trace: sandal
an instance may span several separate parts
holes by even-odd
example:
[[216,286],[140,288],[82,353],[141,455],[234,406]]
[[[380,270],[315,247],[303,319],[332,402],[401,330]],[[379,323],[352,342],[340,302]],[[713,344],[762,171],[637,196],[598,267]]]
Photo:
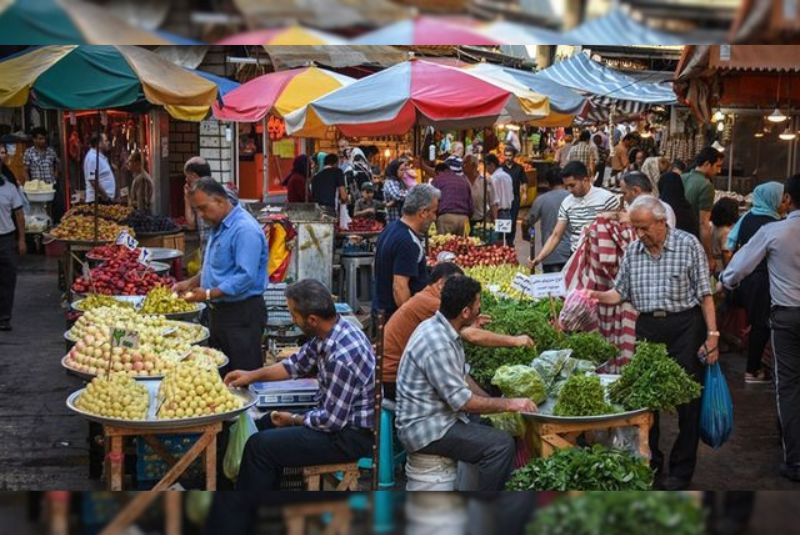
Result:
[[749,373],[745,373],[745,384],[757,384],[770,383],[771,379],[768,375],[763,369],[754,374]]

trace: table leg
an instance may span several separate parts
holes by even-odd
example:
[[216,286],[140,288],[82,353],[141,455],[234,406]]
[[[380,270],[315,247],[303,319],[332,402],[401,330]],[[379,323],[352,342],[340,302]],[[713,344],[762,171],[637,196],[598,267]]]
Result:
[[124,465],[123,436],[110,436],[111,444],[108,456],[109,476],[109,489],[112,491],[120,491],[123,489]]
[[121,533],[134,522],[149,508],[151,504],[162,495],[157,492],[150,491],[146,492],[138,492],[135,496],[100,533],[100,535],[118,535]]
[[649,444],[649,433],[653,423],[653,418],[652,414],[648,413],[637,426],[639,431],[639,449],[640,453],[644,458],[651,459],[651,450]]
[[177,463],[171,467],[161,480],[153,487],[152,491],[164,491],[170,488],[186,470],[195,459],[201,454],[211,441],[216,439],[216,430],[211,430],[207,429],[195,443]]
[[181,535],[182,531],[182,494],[176,491],[169,491],[165,493],[165,535]]
[[217,438],[215,433],[205,450],[205,456],[206,486],[206,490],[215,492],[217,483]]

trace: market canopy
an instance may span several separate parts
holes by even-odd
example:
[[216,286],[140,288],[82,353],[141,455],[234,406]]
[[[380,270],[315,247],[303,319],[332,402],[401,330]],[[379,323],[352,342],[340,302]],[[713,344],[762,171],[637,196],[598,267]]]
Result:
[[163,106],[172,117],[181,120],[199,121],[206,117],[218,94],[218,85],[171,63],[150,51],[134,46],[52,45],[41,47],[34,47],[0,61],[0,107],[18,107],[31,101],[40,107],[48,109],[85,110],[140,108],[150,105]]
[[611,107],[615,106],[621,112],[627,114],[639,113],[654,105],[668,105],[677,103],[676,96],[670,84],[663,81],[662,73],[653,73],[652,78],[660,81],[650,81],[645,77],[635,77],[614,69],[609,68],[594,61],[585,53],[579,53],[533,75],[537,79],[547,80],[573,89],[591,97],[593,103],[597,106]]
[[354,44],[369,45],[472,45],[476,46],[485,45],[489,46],[498,45],[504,42],[480,32],[478,26],[469,24],[460,19],[446,17],[420,16],[391,24],[383,28],[362,35],[353,40]]
[[366,77],[316,100],[286,117],[287,133],[295,135],[308,135],[307,132],[319,131],[323,126],[335,126],[347,136],[398,135],[406,133],[417,123],[445,128],[460,128],[488,126],[500,120],[511,120],[521,122],[547,117],[550,113],[549,101],[545,96],[531,94],[525,98],[519,98],[511,91],[467,73],[458,68],[420,59],[412,59]]
[[485,62],[467,65],[463,68],[472,74],[499,84],[503,84],[510,88],[520,88],[525,91],[531,91],[546,96],[549,100],[551,113],[548,117],[532,121],[533,126],[553,127],[558,126],[568,126],[572,124],[576,116],[588,111],[589,104],[587,98],[569,88],[544,79],[536,78],[533,72],[510,68]]
[[213,83],[217,86],[219,96],[224,97],[229,93],[242,85],[240,83],[227,78],[204,71],[195,69],[187,69],[188,71],[197,75]]
[[[617,8],[600,17],[588,21],[565,33],[563,37],[566,41],[574,44],[615,46],[626,45],[683,45],[687,40],[687,36],[656,30],[636,20],[621,9]],[[692,40],[703,35],[692,36]],[[693,40],[689,42],[697,42]]]
[[216,103],[213,108],[214,116],[221,120],[248,122],[256,122],[268,115],[275,115],[281,117],[306,105],[310,102],[320,97],[355,81],[354,79],[334,72],[314,67],[305,67],[296,69],[274,72],[252,79],[227,95],[222,106]]
[[219,41],[217,45],[253,45],[257,46],[264,45],[335,45],[346,44],[347,41],[335,35],[296,25],[285,27],[278,27],[246,32],[229,36]]
[[571,44],[561,33],[544,28],[523,24],[516,23],[505,20],[499,20],[479,26],[478,30],[480,33],[489,37],[496,41],[508,44],[527,45],[535,45],[539,44],[546,45]]
[[134,27],[110,13],[108,9],[80,0],[2,0],[0,4],[0,32],[3,44],[36,45],[67,44],[99,44],[110,43],[140,45],[159,45],[170,44],[170,40],[144,30]]

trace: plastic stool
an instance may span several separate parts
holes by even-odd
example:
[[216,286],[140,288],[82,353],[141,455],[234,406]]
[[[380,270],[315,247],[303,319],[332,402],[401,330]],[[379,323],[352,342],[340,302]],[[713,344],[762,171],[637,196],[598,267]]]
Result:
[[[392,489],[395,485],[395,474],[397,466],[401,466],[405,462],[406,452],[402,449],[397,453],[395,452],[394,437],[394,415],[395,403],[389,400],[383,400],[380,418],[380,442],[378,452],[380,461],[378,479],[378,488],[382,490],[385,489]],[[358,460],[358,467],[363,470],[370,470],[372,467],[372,458],[365,457]]]
[[[374,266],[374,256],[342,256],[341,261],[345,279],[344,290],[344,296],[345,300],[355,312],[360,309],[360,302],[358,289],[359,275],[361,268],[370,268],[369,279],[371,282],[374,277],[373,264]],[[367,298],[362,301],[369,303],[371,302],[371,296],[367,294]],[[369,285],[367,291],[371,293],[371,289]]]

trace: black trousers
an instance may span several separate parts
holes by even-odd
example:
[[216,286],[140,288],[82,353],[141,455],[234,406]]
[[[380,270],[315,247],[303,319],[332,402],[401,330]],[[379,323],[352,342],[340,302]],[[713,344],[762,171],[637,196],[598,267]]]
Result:
[[261,422],[266,422],[265,429],[250,437],[247,443],[243,455],[236,489],[247,492],[279,490],[281,473],[284,467],[299,467],[313,465],[352,462],[370,455],[373,447],[373,434],[371,430],[348,427],[340,431],[329,433],[313,430],[304,426],[275,428],[266,416]]
[[565,263],[561,263],[559,264],[553,264],[543,265],[542,268],[543,273],[558,273],[562,271],[565,265]]
[[17,270],[19,258],[18,251],[18,244],[15,232],[0,237],[0,320],[5,321],[11,320],[17,276]]
[[773,308],[771,319],[773,352],[775,357],[776,385],[778,412],[783,434],[784,462],[789,465],[800,465],[800,307],[789,308],[777,306]]
[[[670,356],[678,362],[691,377],[702,384],[704,380],[704,367],[698,356],[698,352],[706,339],[707,329],[700,307],[659,319],[649,314],[641,314],[637,320],[636,329],[636,339],[666,344]],[[701,403],[699,398],[689,403],[677,407],[679,422],[679,434],[672,448],[669,461],[669,473],[671,477],[687,480],[691,480],[696,464],[700,430],[700,415]],[[659,448],[660,422],[659,414],[656,412],[654,424],[649,437],[652,456],[650,465],[659,470],[663,467],[664,455]]]
[[512,223],[511,232],[506,235],[506,246],[514,247],[515,240],[517,229],[517,221],[520,209],[520,199],[515,198],[512,204],[511,211],[511,217]]
[[262,296],[255,296],[236,302],[214,303],[209,307],[210,346],[223,352],[229,357],[230,363],[223,372],[240,369],[245,370],[254,370],[263,366],[262,339],[266,316],[265,304]]

